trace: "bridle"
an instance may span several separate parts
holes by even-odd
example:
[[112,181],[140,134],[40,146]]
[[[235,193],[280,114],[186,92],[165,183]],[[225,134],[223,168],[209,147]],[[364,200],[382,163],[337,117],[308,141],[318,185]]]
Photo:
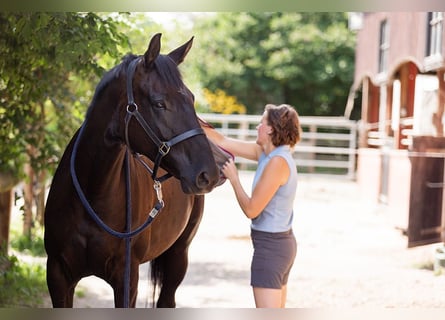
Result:
[[[173,175],[169,173],[164,174],[160,179],[156,175],[163,157],[169,153],[171,147],[185,140],[197,135],[205,134],[203,129],[199,127],[189,130],[174,137],[167,141],[161,141],[142,116],[138,110],[138,106],[134,100],[133,89],[132,83],[135,70],[137,65],[141,58],[137,58],[130,62],[127,71],[127,102],[125,122],[125,140],[127,147],[125,159],[126,189],[126,232],[120,232],[109,227],[97,214],[91,206],[80,185],[75,168],[75,159],[77,154],[79,143],[85,129],[88,118],[88,114],[80,129],[77,137],[74,143],[70,161],[70,171],[72,178],[73,184],[83,206],[93,220],[105,231],[114,236],[125,240],[125,259],[126,257],[124,280],[124,307],[129,307],[130,293],[130,278],[131,238],[138,234],[150,225],[159,212],[164,206],[162,195],[161,183]],[[130,152],[149,171],[154,182],[154,187],[158,201],[149,213],[145,222],[132,231],[131,222],[132,218],[131,195],[131,191]],[[136,119],[145,132],[157,147],[158,151],[157,155],[154,161],[154,166],[151,170],[148,165],[141,159],[141,155],[131,151],[128,131],[129,123],[133,116]]]
[[164,156],[168,154],[172,146],[173,146],[185,140],[197,135],[205,134],[203,129],[201,127],[197,128],[191,129],[178,135],[167,141],[161,141],[147,123],[138,110],[138,106],[134,100],[132,83],[133,81],[133,77],[136,67],[140,60],[140,58],[134,60],[129,64],[127,72],[127,98],[128,102],[127,107],[127,114],[125,118],[125,136],[127,147],[131,149],[128,133],[128,128],[130,120],[134,117],[138,122],[145,132],[157,147],[158,151],[157,155],[154,161],[154,166],[152,170],[152,180],[161,182],[170,177],[171,173],[167,173],[163,176],[157,179],[157,171]]

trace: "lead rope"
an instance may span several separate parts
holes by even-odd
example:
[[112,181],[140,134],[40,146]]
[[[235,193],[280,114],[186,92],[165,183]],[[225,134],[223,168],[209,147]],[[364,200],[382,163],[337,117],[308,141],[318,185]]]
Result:
[[86,120],[81,127],[74,145],[70,160],[70,171],[73,184],[81,202],[90,217],[105,231],[118,238],[126,240],[125,246],[126,248],[125,261],[124,286],[124,307],[129,308],[130,286],[131,238],[141,232],[151,224],[154,219],[164,206],[164,202],[162,196],[161,182],[158,180],[154,180],[154,187],[158,201],[149,213],[145,222],[133,231],[131,229],[131,213],[132,209],[131,204],[131,196],[130,179],[131,177],[129,155],[129,150],[127,149],[125,158],[126,174],[126,195],[127,199],[126,206],[126,232],[120,232],[109,227],[97,214],[91,206],[80,185],[75,167],[75,160],[77,153],[80,139],[81,139],[85,126]]
[[[131,237],[127,237],[125,240],[125,256],[124,291],[124,308],[129,308],[130,300],[130,290],[131,262]],[[129,151],[127,147],[125,158],[126,188],[126,231],[127,233],[131,232],[132,213],[131,196],[130,170],[129,157]]]
[[[124,308],[129,308],[130,304],[130,289],[131,267],[131,243],[132,237],[130,236],[125,238],[125,260],[124,283]],[[130,182],[131,174],[129,156],[130,158],[130,152],[127,147],[125,159],[126,171],[126,200],[127,198],[126,207],[126,233],[131,234],[132,213],[131,196],[131,184]],[[161,182],[158,180],[154,180],[154,184],[153,186],[155,190],[158,202],[161,207],[158,209],[153,208],[149,216],[152,218],[150,222],[151,223],[159,212],[164,206]]]

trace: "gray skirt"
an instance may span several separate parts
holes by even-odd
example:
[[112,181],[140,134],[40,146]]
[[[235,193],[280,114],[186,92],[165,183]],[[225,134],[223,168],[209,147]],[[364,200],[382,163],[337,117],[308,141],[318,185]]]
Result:
[[297,244],[292,229],[286,232],[272,233],[251,229],[251,237],[254,249],[251,267],[251,286],[261,288],[267,288],[280,289],[287,284],[290,271],[293,265],[296,256],[297,248]]

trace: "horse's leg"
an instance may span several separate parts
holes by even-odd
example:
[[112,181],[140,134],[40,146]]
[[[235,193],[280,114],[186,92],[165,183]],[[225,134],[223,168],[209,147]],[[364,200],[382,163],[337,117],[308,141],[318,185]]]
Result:
[[184,278],[187,270],[188,262],[188,248],[196,233],[201,220],[204,206],[204,195],[200,195],[195,197],[195,199],[190,219],[185,229],[181,235],[173,245],[159,257],[152,261],[152,267],[156,266],[154,270],[156,270],[162,284],[161,289],[157,303],[157,308],[166,307],[174,308],[176,306],[175,295],[177,289]]
[[55,258],[51,256],[48,256],[47,263],[47,284],[53,307],[56,308],[73,308],[73,301],[74,293],[77,282],[69,278],[68,274],[63,270],[67,270],[63,266],[64,262],[59,259]]
[[[113,272],[114,275],[110,281],[110,285],[112,286],[114,293],[114,300],[116,308],[125,308],[125,281],[127,280],[124,275],[125,273],[125,261],[124,260]],[[132,259],[130,267],[130,277],[129,308],[135,308],[136,304],[138,291],[139,269],[139,261]],[[115,271],[120,270],[120,273]]]

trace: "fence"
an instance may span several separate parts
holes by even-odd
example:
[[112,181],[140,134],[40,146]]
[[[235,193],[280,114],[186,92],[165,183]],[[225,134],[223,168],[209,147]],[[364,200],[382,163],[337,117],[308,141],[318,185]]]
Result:
[[[293,154],[299,173],[304,174],[337,175],[351,179],[355,179],[356,163],[357,131],[357,123],[342,117],[300,117],[300,121],[303,131],[301,140],[296,146]],[[227,136],[247,140],[255,140],[257,134],[256,127],[261,119],[261,115],[228,115],[203,113],[198,115],[213,125],[219,131]],[[237,158],[236,161],[243,169],[252,169],[255,165],[253,162],[245,159]]]

